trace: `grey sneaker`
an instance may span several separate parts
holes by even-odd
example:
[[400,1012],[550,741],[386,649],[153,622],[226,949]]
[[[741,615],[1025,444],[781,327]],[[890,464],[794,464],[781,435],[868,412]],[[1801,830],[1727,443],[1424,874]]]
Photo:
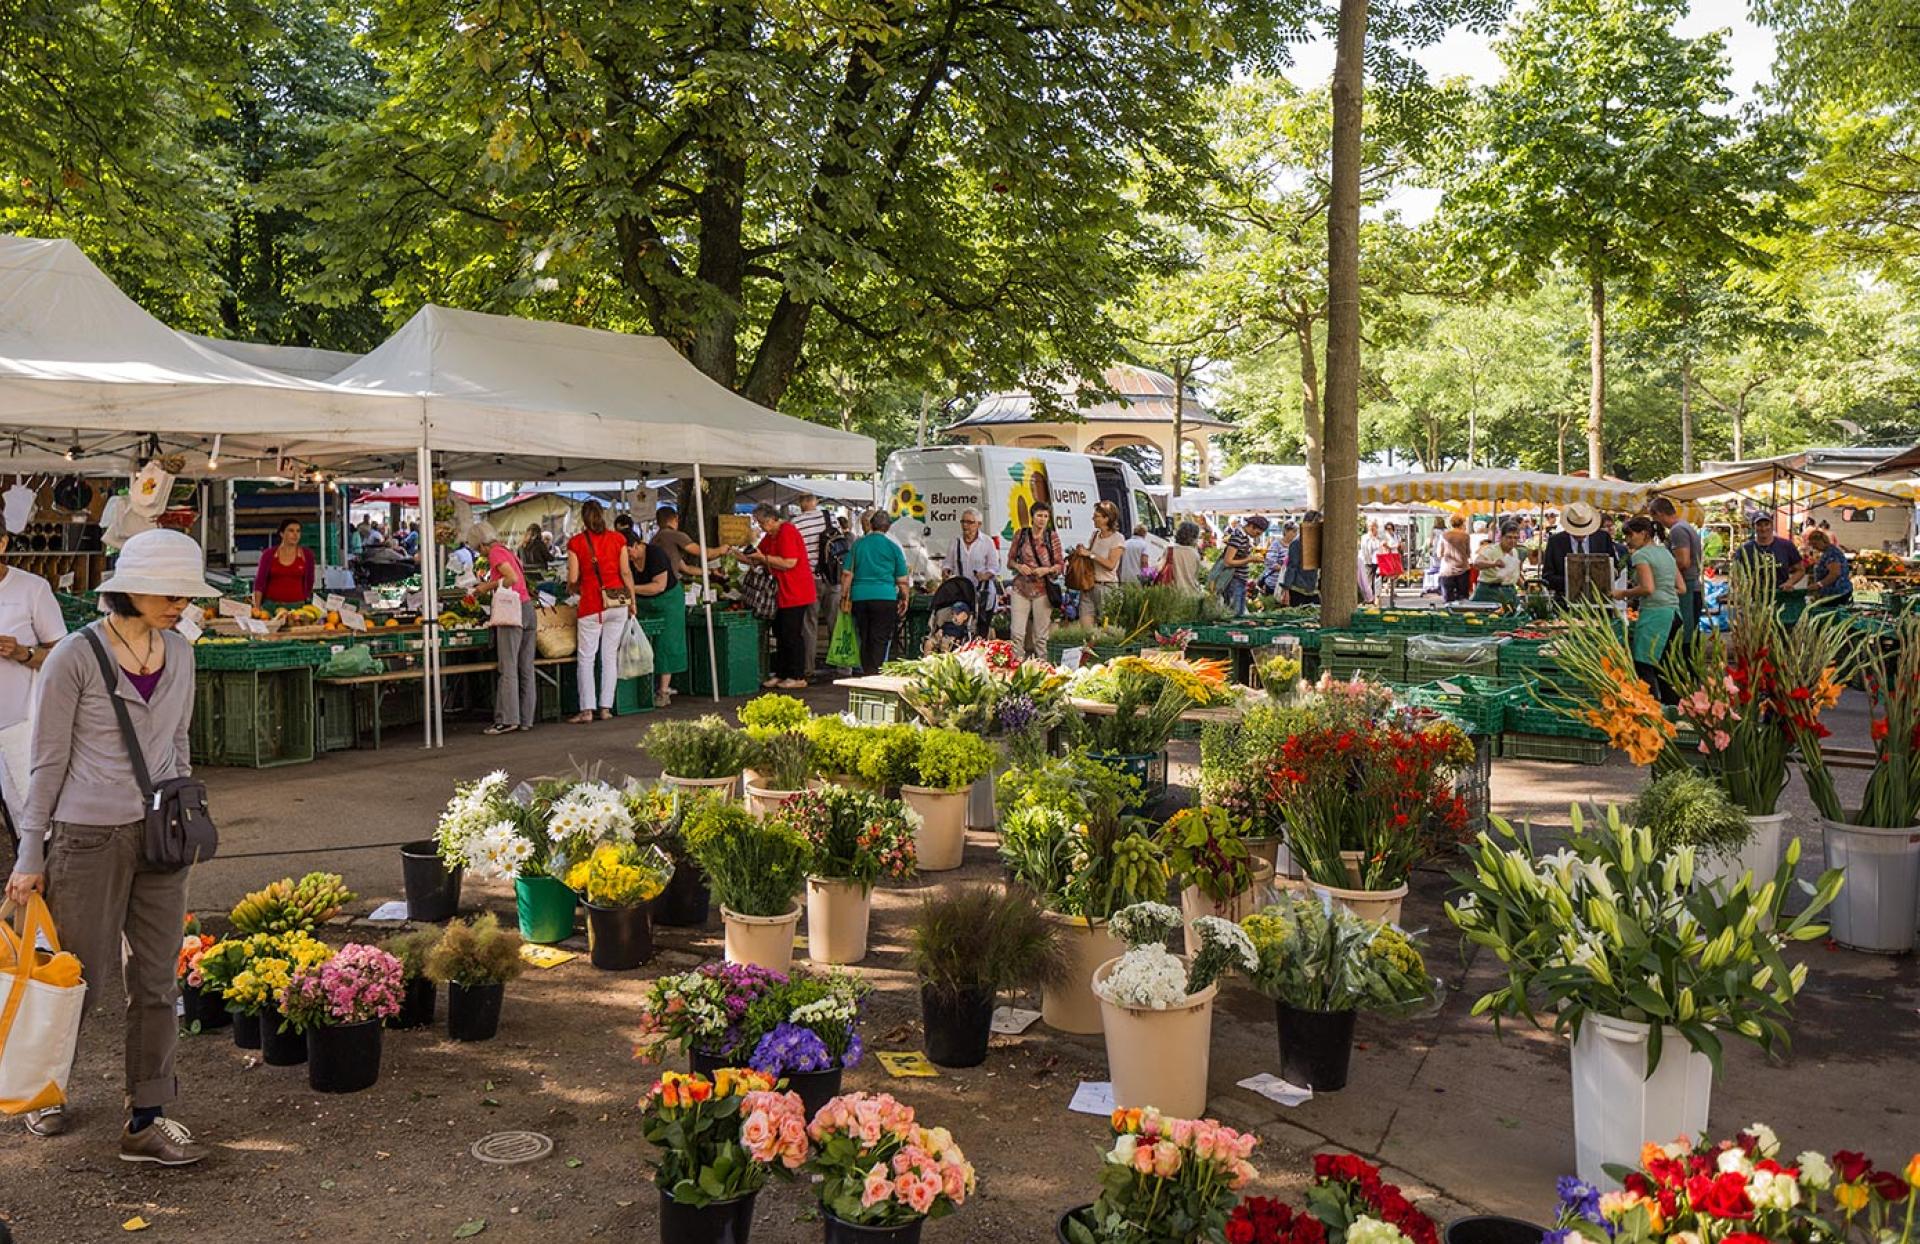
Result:
[[28,1131],[34,1135],[45,1138],[65,1135],[71,1125],[63,1106],[55,1105],[41,1110],[28,1112],[23,1119]]
[[119,1159],[126,1162],[152,1163],[170,1167],[190,1165],[201,1161],[206,1155],[205,1150],[195,1142],[187,1128],[173,1120],[161,1117],[140,1132],[122,1131]]

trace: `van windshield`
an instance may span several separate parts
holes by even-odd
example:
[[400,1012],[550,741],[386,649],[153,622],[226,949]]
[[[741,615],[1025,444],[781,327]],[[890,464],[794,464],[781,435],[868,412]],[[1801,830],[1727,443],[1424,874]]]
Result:
[[1132,492],[1136,523],[1144,523],[1148,530],[1157,533],[1164,532],[1167,524],[1151,495],[1143,490],[1137,489]]

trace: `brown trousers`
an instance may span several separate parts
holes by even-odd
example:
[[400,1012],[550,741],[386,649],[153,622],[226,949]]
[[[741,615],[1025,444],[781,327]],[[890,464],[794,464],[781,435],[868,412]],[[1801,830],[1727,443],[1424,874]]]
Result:
[[175,967],[185,920],[188,870],[157,870],[141,859],[143,828],[138,822],[114,827],[53,823],[48,852],[46,898],[62,947],[79,956],[88,987],[86,1011],[91,1014],[118,973],[125,995],[125,1085],[129,1109],[165,1106],[178,1095],[174,1061],[179,1029]]

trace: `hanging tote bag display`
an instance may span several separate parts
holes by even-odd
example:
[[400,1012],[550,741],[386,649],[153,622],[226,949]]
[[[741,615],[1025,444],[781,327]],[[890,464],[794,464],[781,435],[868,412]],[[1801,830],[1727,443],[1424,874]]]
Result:
[[[22,910],[9,903],[0,906],[0,1113],[14,1115],[62,1104],[78,1038],[86,990],[79,961],[71,953],[62,951],[45,901],[36,893]],[[49,951],[36,949],[42,939]]]

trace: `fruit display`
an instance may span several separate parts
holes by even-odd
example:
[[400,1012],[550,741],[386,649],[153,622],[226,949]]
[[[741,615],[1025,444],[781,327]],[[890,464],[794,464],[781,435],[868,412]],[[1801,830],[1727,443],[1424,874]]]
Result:
[[335,915],[343,905],[358,897],[346,888],[339,874],[312,872],[295,882],[290,878],[284,878],[245,896],[231,911],[230,918],[236,932],[243,934],[301,931],[310,933]]

